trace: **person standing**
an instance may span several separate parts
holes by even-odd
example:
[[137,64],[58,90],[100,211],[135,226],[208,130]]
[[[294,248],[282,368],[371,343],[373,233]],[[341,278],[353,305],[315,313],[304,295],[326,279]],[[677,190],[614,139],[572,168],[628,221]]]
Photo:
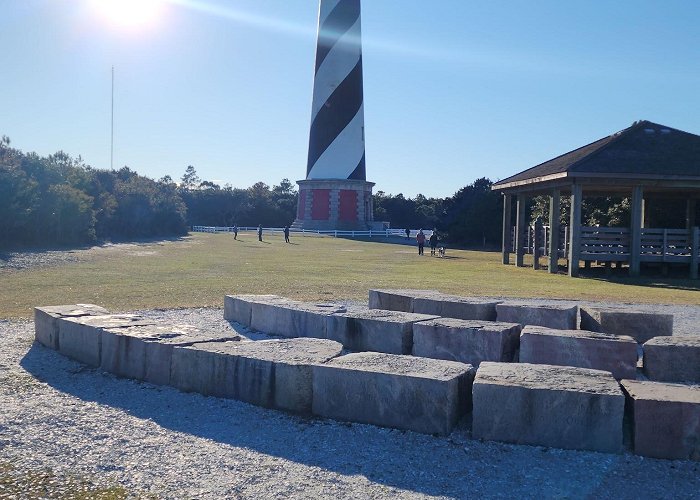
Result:
[[419,255],[423,255],[425,241],[426,239],[425,235],[422,230],[423,229],[420,229],[416,237],[416,238],[418,245],[418,253]]
[[234,236],[234,240],[237,240],[238,228],[238,226],[236,225],[234,225],[233,230]]
[[410,229],[408,228],[405,229],[406,239],[408,240],[410,237]]
[[436,252],[437,242],[437,237],[436,232],[434,229],[429,239],[429,241],[431,252],[431,256],[434,256]]
[[289,227],[285,225],[284,230],[285,243],[290,243],[289,237],[290,231]]
[[262,238],[263,230],[261,225],[259,225],[257,230],[258,234],[259,241],[262,242],[263,240]]

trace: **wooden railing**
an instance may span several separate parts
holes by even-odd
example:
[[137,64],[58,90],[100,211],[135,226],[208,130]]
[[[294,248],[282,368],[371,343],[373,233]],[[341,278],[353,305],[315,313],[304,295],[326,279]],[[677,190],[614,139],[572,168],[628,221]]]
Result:
[[581,260],[600,261],[628,261],[630,249],[630,228],[591,227],[583,226],[581,229],[580,242],[581,246],[580,255]]
[[692,252],[691,245],[691,241],[687,230],[679,229],[643,229],[641,243],[641,260],[651,262],[689,262]]
[[[540,244],[540,255],[545,256],[549,256],[549,246],[551,234],[549,225],[542,225],[538,241]],[[565,258],[568,251],[568,243],[569,235],[567,226],[560,226],[558,253],[560,258]],[[535,226],[531,225],[527,229],[525,236],[525,254],[534,254],[535,230]],[[516,238],[515,229],[515,225],[511,229],[511,252],[515,253]]]
[[[645,262],[675,262],[690,263],[692,255],[692,234],[684,229],[642,228],[641,236],[640,261]],[[582,226],[580,238],[581,251],[580,258],[585,261],[610,261],[629,262],[631,238],[629,228],[621,228]],[[542,226],[542,232],[538,240],[540,244],[540,255],[548,256],[550,232],[548,226]],[[559,241],[559,256],[566,258],[568,250],[568,227],[562,226]],[[524,250],[526,254],[534,254],[534,226],[529,226],[526,234]],[[515,227],[512,227],[511,250],[515,254]],[[700,256],[700,248],[696,247],[696,257]]]

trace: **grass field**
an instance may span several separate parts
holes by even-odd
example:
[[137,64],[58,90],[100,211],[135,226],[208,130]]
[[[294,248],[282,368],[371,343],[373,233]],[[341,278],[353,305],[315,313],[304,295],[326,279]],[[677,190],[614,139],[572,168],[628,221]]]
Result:
[[562,274],[552,275],[545,270],[500,265],[500,253],[450,250],[446,259],[418,256],[414,246],[308,236],[292,236],[292,244],[285,244],[282,235],[267,236],[262,244],[253,233],[240,233],[236,242],[230,234],[196,234],[180,240],[127,246],[119,251],[90,253],[80,262],[41,268],[0,272],[0,318],[30,317],[33,306],[75,303],[96,303],[114,311],[156,308],[222,306],[224,294],[247,293],[270,293],[303,300],[366,300],[368,288],[411,288],[434,289],[453,294],[507,297],[533,297],[654,303],[700,304],[699,282],[685,279],[617,278],[610,280],[591,278],[572,279]]

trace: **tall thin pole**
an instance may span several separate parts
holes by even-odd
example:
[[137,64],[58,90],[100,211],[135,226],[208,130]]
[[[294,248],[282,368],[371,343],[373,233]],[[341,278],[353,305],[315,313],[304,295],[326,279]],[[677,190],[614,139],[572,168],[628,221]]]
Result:
[[114,141],[114,66],[112,66],[111,73],[111,135],[110,158],[110,169],[113,170],[113,163]]

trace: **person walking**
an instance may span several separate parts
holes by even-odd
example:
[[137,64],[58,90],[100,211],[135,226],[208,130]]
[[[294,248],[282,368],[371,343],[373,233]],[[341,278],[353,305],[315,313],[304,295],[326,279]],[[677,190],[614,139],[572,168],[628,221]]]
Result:
[[262,242],[263,240],[262,238],[263,230],[261,225],[259,225],[257,230],[258,234],[259,241]]
[[237,240],[238,230],[238,226],[236,225],[234,225],[233,230],[234,236],[234,240]]
[[430,256],[435,256],[437,244],[438,239],[437,238],[436,232],[434,229],[429,239],[429,242],[431,251]]
[[425,235],[422,230],[423,229],[420,229],[416,237],[416,238],[418,245],[418,253],[419,255],[423,255],[425,241],[426,239]]
[[285,225],[284,230],[285,243],[290,243],[289,237],[290,231],[289,227]]

